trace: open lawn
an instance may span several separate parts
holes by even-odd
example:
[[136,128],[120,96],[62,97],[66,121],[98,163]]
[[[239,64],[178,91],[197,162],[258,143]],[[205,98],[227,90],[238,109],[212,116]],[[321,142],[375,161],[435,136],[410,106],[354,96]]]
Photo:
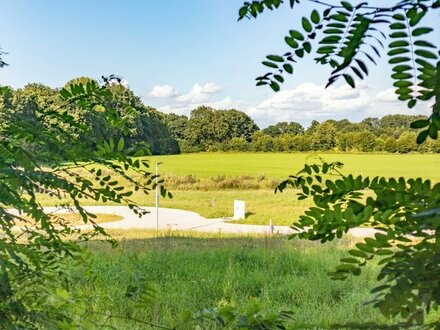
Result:
[[[312,154],[264,153],[201,153],[166,156],[158,156],[150,157],[152,170],[156,161],[164,162],[160,166],[160,173],[165,179],[167,188],[174,194],[174,199],[161,199],[160,203],[162,207],[182,209],[196,212],[207,218],[231,217],[233,213],[233,200],[238,199],[246,200],[246,208],[247,216],[243,223],[247,223],[267,225],[271,219],[275,225],[289,225],[296,221],[299,215],[310,205],[310,201],[298,201],[295,196],[295,192],[291,190],[283,193],[274,194],[274,188],[279,181],[295,173],[307,162],[319,161],[317,157],[321,157],[327,161],[334,161],[338,160],[346,164],[343,172],[368,176],[381,175],[386,176],[425,177],[435,181],[440,181],[440,172],[437,167],[440,162],[440,155],[418,154],[341,154],[332,153],[316,155]],[[133,195],[133,200],[142,205],[152,206],[155,204],[154,193],[144,196],[138,192]],[[53,200],[43,195],[43,204],[48,206],[53,204]],[[84,205],[90,205],[86,199]]]
[[166,176],[174,175],[179,176],[193,175],[197,177],[213,177],[221,175],[232,176],[248,175],[253,176],[264,175],[270,178],[283,179],[301,169],[305,162],[310,163],[319,161],[318,157],[322,157],[326,162],[339,161],[345,164],[343,172],[347,174],[360,174],[365,176],[406,177],[422,177],[436,181],[440,181],[440,172],[439,168],[440,154],[383,154],[365,153],[361,154],[341,153],[318,153],[314,154],[306,153],[200,153],[196,154],[188,154],[150,157],[152,169],[156,161],[164,163],[160,165],[160,172]]
[[[168,325],[178,325],[182,311],[231,305],[243,310],[256,303],[267,311],[290,310],[294,312],[294,323],[325,325],[346,322],[385,321],[372,306],[362,304],[371,298],[369,291],[374,286],[377,269],[375,265],[367,266],[360,277],[351,277],[344,282],[330,280],[327,275],[338,263],[339,258],[345,256],[347,249],[355,243],[349,240],[324,245],[296,240],[291,242],[284,238],[223,236],[203,234],[163,237],[151,232],[119,232],[110,232],[116,238],[123,237],[118,247],[114,249],[104,242],[92,242],[88,244],[93,253],[93,269],[99,278],[92,287],[84,279],[80,269],[72,268],[71,272],[76,279],[78,292],[86,292],[98,314],[124,316],[134,311],[133,318]],[[155,292],[149,304],[136,308],[136,301],[126,300],[127,286],[140,286],[142,277],[148,287],[152,287]],[[145,329],[145,325],[111,318],[110,323],[121,329]],[[193,329],[195,325],[190,325],[181,329]]]

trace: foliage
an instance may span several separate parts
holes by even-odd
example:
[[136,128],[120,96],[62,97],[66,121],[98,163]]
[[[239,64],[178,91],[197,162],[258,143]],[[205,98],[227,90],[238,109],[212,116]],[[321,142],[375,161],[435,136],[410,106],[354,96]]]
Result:
[[[126,127],[125,131],[114,125],[110,125],[104,113],[99,111],[92,112],[74,104],[64,104],[58,95],[60,91],[41,84],[29,84],[22,89],[15,90],[9,87],[0,98],[0,118],[3,122],[14,121],[18,118],[23,121],[27,120],[29,125],[37,124],[40,120],[37,115],[49,108],[59,108],[63,106],[75,120],[79,120],[92,128],[84,135],[80,135],[67,125],[65,125],[75,139],[86,143],[92,151],[97,145],[101,143],[104,137],[117,141],[124,136],[124,152],[143,149],[145,154],[166,154],[179,152],[178,143],[171,135],[163,120],[163,115],[154,109],[143,105],[139,97],[135,96],[131,90],[121,84],[113,83],[104,86],[112,92],[113,98],[104,101],[103,106],[114,109],[119,119]],[[97,85],[98,81],[85,77],[70,80],[64,87],[68,89],[75,84],[89,84]],[[26,142],[25,149],[29,152],[43,152],[42,146],[35,142]],[[50,125],[42,124],[45,129],[50,129]]]
[[[293,74],[295,62],[312,53],[314,45],[317,44],[315,60],[317,64],[329,66],[331,71],[327,86],[331,85],[339,79],[344,79],[351,87],[355,88],[355,78],[364,79],[369,73],[368,65],[375,62],[385,51],[390,58],[388,62],[392,67],[393,72],[391,76],[398,99],[407,103],[408,107],[413,108],[418,101],[433,101],[433,111],[429,119],[420,120],[413,123],[413,128],[424,129],[418,136],[418,143],[422,143],[428,136],[436,140],[440,126],[440,64],[437,44],[428,38],[433,29],[424,25],[427,14],[440,8],[440,2],[436,0],[411,0],[397,1],[381,6],[371,6],[367,1],[354,4],[346,0],[336,4],[313,0],[289,0],[289,6],[296,11],[301,3],[310,2],[318,4],[326,9],[320,12],[314,8],[308,16],[301,18],[301,29],[291,30],[284,40],[292,50],[282,55],[268,55],[262,64],[274,70],[257,78],[257,86],[268,85],[275,91],[279,91],[285,74]],[[245,3],[239,10],[239,19],[256,17],[267,9],[272,10],[280,7],[285,2],[281,0],[260,0]],[[387,35],[383,32],[387,27],[390,31],[388,37],[391,41],[385,46]]]
[[[426,315],[431,311],[439,312],[440,286],[437,276],[440,264],[438,215],[440,184],[432,185],[429,180],[379,177],[345,176],[339,171],[342,163],[324,163],[304,166],[305,168],[277,187],[281,191],[289,186],[301,189],[298,199],[312,198],[314,205],[300,217],[299,224],[293,227],[299,231],[294,235],[304,239],[327,241],[342,237],[349,229],[360,226],[370,226],[379,230],[373,238],[367,238],[350,251],[350,257],[341,259],[342,263],[331,276],[337,279],[345,279],[348,274],[359,275],[362,267],[375,257],[380,259],[381,271],[378,277],[379,285],[372,292],[377,294],[373,302],[386,317],[400,316],[409,324],[424,324]],[[417,145],[425,142],[428,137],[436,141],[440,127],[440,65],[438,47],[428,36],[434,29],[425,25],[426,15],[440,8],[440,0],[409,0],[397,1],[379,6],[371,6],[367,1],[354,4],[348,1],[341,1],[338,5],[318,0],[290,0],[290,7],[295,10],[300,3],[311,2],[326,8],[321,13],[314,8],[309,15],[301,19],[302,29],[290,30],[285,42],[294,50],[281,55],[268,55],[262,64],[275,70],[257,78],[257,86],[268,85],[275,91],[279,91],[285,73],[293,74],[293,63],[311,53],[314,43],[318,44],[315,60],[318,64],[329,66],[332,70],[328,79],[327,87],[341,79],[354,88],[356,75],[360,80],[369,74],[368,63],[376,64],[376,59],[386,52],[393,71],[391,76],[397,97],[411,108],[419,101],[429,101],[433,103],[431,117],[419,119],[411,123],[411,128],[421,130],[417,137]],[[267,9],[278,9],[284,1],[280,0],[244,2],[239,12],[239,20],[245,17],[256,17]],[[390,136],[383,140],[383,147],[405,153],[414,150],[416,134],[406,131],[393,143]],[[350,145],[349,137],[339,135],[339,143],[346,149]],[[380,122],[368,120],[362,123],[374,130],[378,128]],[[385,46],[386,35],[383,28],[388,28],[390,42]],[[426,326],[438,328],[438,320]],[[327,175],[338,175],[339,179],[329,179]]]
[[286,134],[293,135],[299,135],[304,133],[304,129],[301,124],[294,122],[280,122],[276,124],[268,126],[268,127],[262,130],[262,132],[273,137]]
[[4,62],[3,58],[2,60],[3,55],[5,55],[8,53],[3,52],[0,47],[0,68],[2,68],[8,65],[6,62]]
[[[102,242],[93,241],[87,244],[94,255],[92,266],[97,278],[93,286],[83,277],[80,270],[70,266],[70,271],[78,281],[77,290],[88,291],[102,317],[109,317],[109,324],[119,329],[131,329],[133,324],[121,319],[111,318],[112,315],[128,315],[143,321],[150,321],[165,325],[179,325],[190,317],[197,320],[203,329],[221,328],[221,321],[229,322],[231,329],[239,320],[237,316],[243,316],[243,322],[279,315],[277,311],[292,310],[292,320],[286,320],[286,328],[291,329],[304,329],[293,325],[312,323],[318,328],[325,328],[330,324],[356,320],[361,317],[366,321],[387,322],[372,306],[362,306],[363,300],[367,299],[378,268],[373,265],[366,267],[362,275],[344,283],[330,280],[323,269],[328,269],[338,265],[338,259],[350,250],[351,241],[341,241],[328,247],[312,242],[300,241],[290,242],[284,237],[275,236],[269,237],[261,234],[249,235],[173,231],[163,232],[136,230],[119,230],[108,232],[121,243],[114,249]],[[145,292],[142,288],[142,276],[146,277],[148,286],[154,295],[145,305],[139,306]],[[196,324],[190,322],[176,329],[196,329]],[[130,287],[130,299],[126,298],[126,287]],[[217,323],[213,316],[220,318]],[[208,319],[199,319],[205,315]]]
[[[340,171],[342,164],[338,162],[330,163],[323,162],[322,164],[307,165],[294,176],[280,184],[277,189],[282,191],[289,186],[299,189],[298,199],[313,198],[314,205],[301,215],[298,223],[292,227],[298,232],[292,236],[310,240],[331,241],[336,238],[340,238],[353,228],[363,226],[374,227],[377,231],[373,238],[366,238],[363,243],[356,244],[356,248],[349,251],[350,256],[341,259],[341,263],[331,275],[335,279],[344,279],[349,275],[360,275],[362,267],[374,258],[378,259],[382,268],[378,276],[379,285],[371,291],[376,295],[372,302],[387,318],[399,315],[410,323],[423,324],[427,313],[438,310],[440,286],[438,279],[438,271],[440,267],[439,232],[439,208],[440,184],[433,185],[430,180],[376,177],[372,178],[360,176],[342,175]],[[325,179],[330,175],[337,175],[338,179]]]
[[[125,122],[111,105],[114,95],[109,88],[99,86],[94,80],[86,83],[73,83],[60,90],[58,102],[49,102],[47,97],[33,97],[33,91],[38,91],[40,86],[36,85],[29,89],[30,97],[24,96],[23,110],[30,112],[33,117],[31,121],[25,116],[2,122],[0,127],[0,225],[2,233],[0,241],[0,284],[1,288],[0,325],[1,329],[23,329],[91,327],[93,320],[87,316],[87,299],[76,294],[72,280],[65,271],[68,262],[85,268],[85,276],[89,276],[87,269],[88,254],[78,243],[106,233],[94,221],[96,216],[87,212],[81,205],[86,199],[100,203],[111,202],[128,204],[135,214],[145,214],[130,198],[133,191],[112,178],[118,175],[133,186],[135,190],[148,194],[154,187],[154,175],[148,171],[148,161],[132,158],[136,155],[124,150],[124,138],[101,140],[96,143],[96,149],[92,150],[87,142],[80,138],[89,134],[91,129],[84,117],[74,118],[70,109],[82,109],[92,116],[101,116],[110,127],[116,127],[126,134],[129,130]],[[79,212],[84,223],[89,223],[93,229],[88,232],[82,232],[67,225],[61,218],[45,213],[41,205],[41,192],[57,200],[69,202],[58,202],[58,207],[72,206]],[[3,96],[11,95],[11,89],[2,87],[0,91]],[[37,146],[40,152],[30,152],[25,145]],[[132,180],[133,173],[138,174],[143,180]],[[90,174],[89,178],[84,177],[84,170]],[[161,187],[162,194],[167,192]]]
[[191,111],[191,115],[185,127],[185,131],[184,135],[187,141],[192,145],[197,146],[202,150],[208,150],[214,148],[218,150],[220,145],[225,145],[234,137],[244,139],[250,141],[254,132],[258,130],[258,127],[252,119],[244,113],[233,109],[229,110],[215,110],[209,107],[201,106]]

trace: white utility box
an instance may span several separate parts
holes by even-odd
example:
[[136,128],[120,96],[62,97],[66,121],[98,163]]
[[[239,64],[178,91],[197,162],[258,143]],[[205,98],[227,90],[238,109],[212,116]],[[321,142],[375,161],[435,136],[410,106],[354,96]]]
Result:
[[245,219],[245,201],[239,200],[234,200],[234,214],[233,218],[234,220],[238,220]]

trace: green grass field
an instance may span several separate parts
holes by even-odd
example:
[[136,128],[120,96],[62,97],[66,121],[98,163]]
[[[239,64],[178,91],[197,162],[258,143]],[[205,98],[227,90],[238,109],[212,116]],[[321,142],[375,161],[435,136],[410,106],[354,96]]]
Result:
[[440,172],[439,167],[440,155],[434,154],[383,154],[365,153],[361,154],[341,153],[319,153],[315,154],[299,153],[200,153],[196,154],[188,154],[150,157],[153,170],[156,161],[164,163],[160,165],[160,172],[165,176],[170,175],[183,176],[192,174],[198,177],[213,177],[221,175],[237,176],[244,175],[256,176],[263,174],[267,177],[282,179],[297,172],[304,164],[319,161],[317,157],[321,157],[326,161],[339,161],[345,164],[343,172],[347,174],[359,174],[367,176],[404,177],[424,177],[436,181],[440,181]]
[[[355,243],[347,240],[324,245],[282,238],[269,238],[226,236],[199,234],[192,236],[153,237],[151,232],[122,234],[115,231],[114,236],[123,238],[116,250],[102,242],[92,242],[88,245],[94,253],[93,268],[99,279],[92,287],[83,277],[80,269],[72,268],[72,272],[78,282],[77,289],[87,294],[99,314],[107,315],[124,316],[133,311],[136,319],[174,326],[179,324],[182,310],[197,310],[225,305],[232,305],[240,309],[257,304],[267,311],[290,310],[294,312],[294,322],[324,326],[336,323],[366,321],[386,322],[371,305],[363,305],[370,297],[369,290],[374,286],[377,269],[375,265],[367,266],[360,277],[351,277],[344,282],[330,280],[327,275],[338,263],[339,258],[345,256],[347,249]],[[136,301],[131,301],[124,296],[129,285],[139,285],[139,278],[144,278],[148,286],[156,289],[151,303],[136,309]],[[110,323],[120,329],[145,329],[145,325],[123,320],[110,319]],[[194,329],[193,325],[181,329]]]
[[[165,179],[166,185],[174,195],[174,199],[161,199],[160,203],[162,207],[182,209],[196,212],[207,218],[231,217],[233,213],[233,200],[238,199],[245,200],[247,216],[243,223],[268,225],[271,219],[275,225],[291,225],[306,208],[311,205],[309,201],[298,201],[293,190],[273,194],[276,183],[301,169],[305,162],[319,161],[317,157],[321,157],[327,161],[340,161],[346,164],[343,172],[347,174],[361,174],[365,176],[381,175],[386,176],[424,177],[436,181],[440,181],[440,172],[437,168],[440,161],[440,155],[418,154],[339,154],[333,153],[316,155],[312,154],[262,153],[202,153],[198,154],[190,154],[149,157],[152,170],[156,161],[163,162],[160,166],[160,173]],[[155,206],[154,194],[146,196],[136,192],[132,198],[141,205]],[[53,201],[43,195],[42,204],[47,205],[52,205]],[[85,205],[90,204],[85,200]]]

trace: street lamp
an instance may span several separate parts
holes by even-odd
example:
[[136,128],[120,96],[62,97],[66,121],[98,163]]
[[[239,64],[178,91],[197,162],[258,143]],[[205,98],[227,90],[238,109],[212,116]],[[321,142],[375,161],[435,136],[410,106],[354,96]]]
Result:
[[156,228],[158,231],[159,227],[159,194],[158,179],[159,175],[158,168],[160,164],[163,164],[160,162],[156,162],[156,175],[155,180],[156,186],[155,190],[156,210]]

